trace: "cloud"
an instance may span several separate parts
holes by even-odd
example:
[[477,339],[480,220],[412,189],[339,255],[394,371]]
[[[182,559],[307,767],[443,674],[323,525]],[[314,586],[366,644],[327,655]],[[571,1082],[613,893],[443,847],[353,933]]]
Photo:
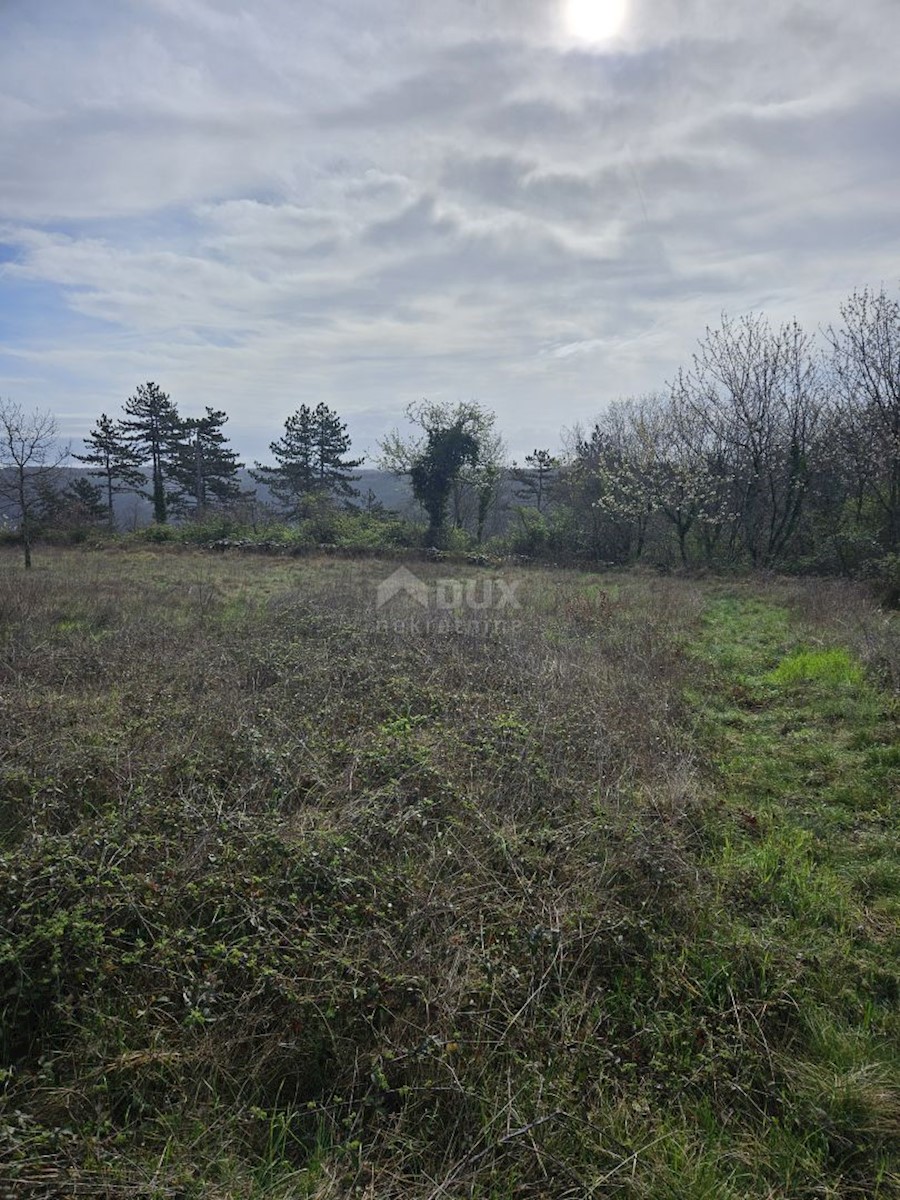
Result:
[[829,318],[851,287],[900,278],[900,215],[896,209],[900,83],[893,61],[900,25],[896,0],[847,5],[841,0],[761,0],[751,8],[706,0],[633,0],[623,41],[602,53],[563,37],[558,0],[392,0],[297,6],[289,0],[97,0],[78,16],[59,0],[3,8],[0,44],[0,159],[13,167],[0,175],[0,393],[53,407],[74,425],[92,405],[112,412],[142,378],[157,378],[189,412],[211,403],[231,413],[230,430],[247,458],[262,453],[293,406],[322,399],[338,408],[367,442],[399,420],[410,399],[478,399],[495,407],[515,453],[556,444],[559,427],[587,419],[617,395],[656,388],[689,356],[695,339],[721,313],[767,305],[776,319],[795,313],[812,326]]

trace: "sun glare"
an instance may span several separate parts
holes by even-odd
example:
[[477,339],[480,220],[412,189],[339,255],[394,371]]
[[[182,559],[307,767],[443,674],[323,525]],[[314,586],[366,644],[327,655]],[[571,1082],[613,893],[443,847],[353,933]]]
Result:
[[570,36],[580,41],[595,44],[601,44],[614,38],[620,33],[626,18],[628,0],[565,0],[564,19],[567,32]]

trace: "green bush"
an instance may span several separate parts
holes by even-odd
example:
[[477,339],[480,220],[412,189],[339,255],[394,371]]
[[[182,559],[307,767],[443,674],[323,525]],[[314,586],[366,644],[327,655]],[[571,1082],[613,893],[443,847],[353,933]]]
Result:
[[516,510],[517,522],[511,530],[506,540],[510,553],[540,558],[546,552],[551,540],[551,529],[545,516],[534,509],[521,507]]
[[889,554],[871,563],[867,573],[874,582],[880,601],[884,606],[895,609],[900,607],[900,554]]
[[170,543],[178,540],[178,532],[174,527],[166,525],[153,524],[138,532],[137,536],[139,540],[152,544],[161,544]]

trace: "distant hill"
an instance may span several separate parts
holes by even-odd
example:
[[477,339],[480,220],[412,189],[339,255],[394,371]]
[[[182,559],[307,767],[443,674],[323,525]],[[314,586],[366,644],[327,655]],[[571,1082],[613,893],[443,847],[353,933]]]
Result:
[[[361,507],[372,501],[413,520],[424,520],[422,509],[414,499],[409,481],[377,469],[359,469],[356,486],[360,495],[351,503]],[[126,493],[115,496],[114,504],[117,523],[120,531],[131,531],[152,524],[153,511],[151,502],[141,495]],[[501,486],[500,501],[491,512],[485,531],[487,536],[502,533],[508,525],[511,512],[521,501],[515,497],[513,480],[507,477]],[[239,471],[240,486],[246,491],[255,493],[256,499],[265,505],[272,501],[269,489],[253,480],[247,469]],[[85,468],[60,468],[58,472],[60,486],[64,487],[69,480],[88,475]],[[17,516],[16,507],[0,502],[0,519],[15,520]],[[467,528],[474,524],[474,514],[468,513]]]
[[[353,503],[364,506],[368,497],[405,516],[417,516],[419,512],[408,483],[388,473],[374,469],[358,471],[360,479],[356,486],[361,494]],[[115,496],[114,505],[117,522],[121,530],[132,530],[151,524],[153,516],[152,503],[136,493],[126,493]],[[239,473],[241,488],[255,493],[258,500],[265,504],[271,501],[269,489],[253,480],[246,468]],[[85,468],[64,467],[58,470],[59,487],[65,487],[70,480],[89,475]],[[0,500],[0,519],[16,520],[18,514],[16,507]]]

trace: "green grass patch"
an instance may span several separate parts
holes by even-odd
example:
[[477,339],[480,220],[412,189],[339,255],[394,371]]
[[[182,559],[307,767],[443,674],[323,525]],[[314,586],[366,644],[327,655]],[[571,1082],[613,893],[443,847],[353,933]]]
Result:
[[853,659],[850,653],[843,646],[817,650],[798,650],[784,658],[768,676],[774,683],[787,686],[799,683],[812,683],[849,689],[859,689],[864,685],[865,674],[861,665]]
[[[692,694],[701,716],[700,735],[712,762],[719,808],[705,860],[718,883],[718,909],[706,937],[737,946],[761,939],[776,950],[767,970],[770,980],[779,979],[794,1013],[791,1043],[773,1050],[773,1075],[782,1075],[780,1108],[794,1119],[771,1128],[768,1153],[790,1157],[796,1165],[813,1157],[823,1177],[855,1178],[863,1194],[893,1195],[898,1176],[891,1148],[900,1126],[900,1070],[897,1007],[900,996],[897,889],[897,809],[900,790],[895,699],[879,689],[847,647],[835,643],[810,648],[810,641],[836,636],[828,627],[812,628],[784,606],[748,591],[710,600],[696,651],[707,672],[707,690]],[[801,1112],[819,1123],[820,1135],[801,1133]]]

